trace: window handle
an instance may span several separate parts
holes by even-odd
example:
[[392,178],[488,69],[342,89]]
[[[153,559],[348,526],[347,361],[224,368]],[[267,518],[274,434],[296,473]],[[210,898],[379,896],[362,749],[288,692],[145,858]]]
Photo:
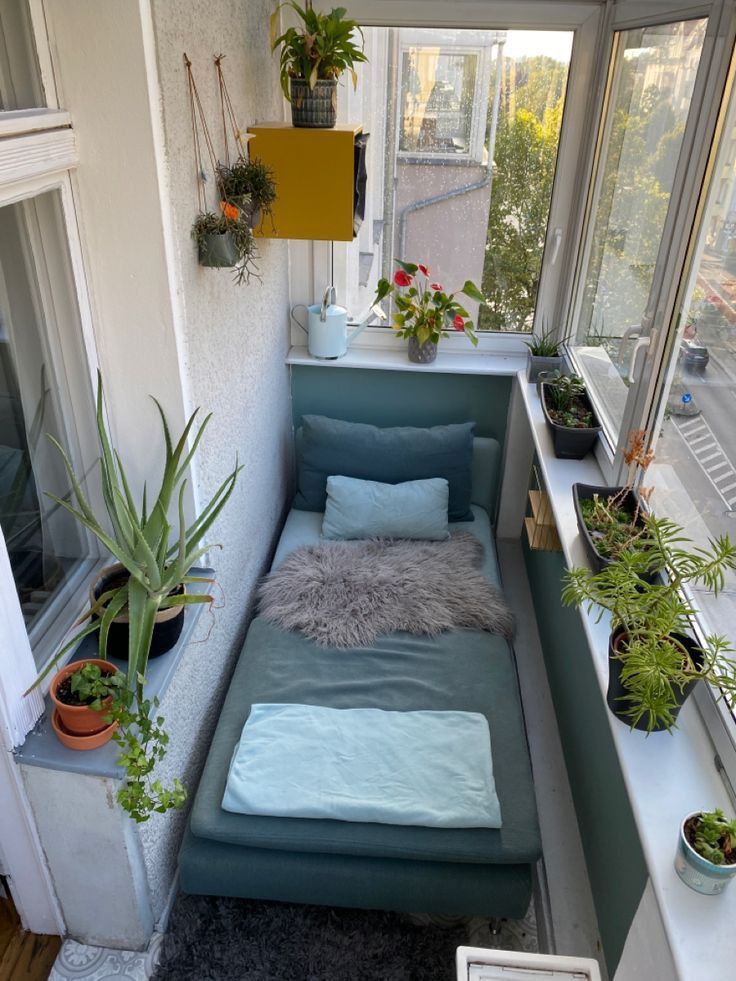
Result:
[[550,259],[550,265],[554,265],[558,257],[561,244],[563,231],[559,226],[553,229],[552,242],[552,249]]
[[633,384],[636,380],[634,376],[634,373],[637,357],[640,350],[649,346],[652,338],[648,336],[637,338],[632,351],[627,376],[629,382]]

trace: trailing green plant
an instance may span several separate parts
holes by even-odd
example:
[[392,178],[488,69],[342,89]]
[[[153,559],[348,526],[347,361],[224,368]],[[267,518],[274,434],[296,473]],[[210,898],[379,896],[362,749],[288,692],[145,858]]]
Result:
[[[280,74],[281,86],[287,101],[291,101],[289,85],[290,78],[305,79],[313,90],[319,79],[337,79],[346,71],[350,72],[354,87],[357,87],[357,75],[354,68],[355,64],[368,61],[363,51],[363,35],[357,21],[346,18],[346,8],[334,8],[328,13],[321,13],[314,10],[311,0],[307,0],[303,8],[293,0],[287,0],[278,5],[271,18],[271,43],[273,52],[281,45],[280,62]],[[285,6],[294,10],[302,22],[299,27],[290,27],[277,37],[279,12]],[[361,42],[359,47],[353,40],[354,31],[360,35]]]
[[685,824],[685,833],[692,847],[705,859],[715,865],[729,865],[736,864],[736,819],[727,819],[721,809],[708,812],[701,812],[688,820]]
[[[660,727],[671,729],[675,723],[673,711],[678,705],[677,695],[693,682],[706,679],[728,697],[736,696],[736,662],[731,656],[734,650],[724,636],[709,635],[693,654],[680,639],[691,631],[698,611],[686,596],[686,587],[701,586],[717,595],[724,586],[726,572],[736,569],[736,548],[726,535],[711,539],[708,548],[693,544],[684,534],[682,528],[671,520],[649,514],[642,517],[646,533],[630,548],[624,550],[599,572],[593,573],[587,568],[574,567],[565,574],[561,601],[568,606],[584,606],[590,612],[597,607],[597,620],[601,619],[606,609],[611,613],[611,633],[621,630],[623,634],[616,657],[621,663],[621,682],[625,692],[622,711],[634,727],[643,719],[649,732]],[[653,569],[661,569],[660,577],[648,583],[642,578]]]
[[243,210],[258,210],[272,218],[272,209],[277,196],[276,185],[272,170],[259,159],[246,159],[239,157],[232,165],[218,164],[217,180],[223,200]]
[[[106,513],[105,524],[94,514],[64,449],[53,437],[49,438],[61,455],[77,506],[50,493],[46,495],[74,516],[128,572],[128,580],[103,592],[81,619],[89,621],[51,660],[31,688],[35,688],[66,653],[88,635],[99,631],[99,656],[106,659],[109,628],[116,617],[125,614],[129,621],[129,645],[124,697],[116,698],[112,714],[121,724],[127,757],[133,757],[129,738],[135,738],[144,755],[151,749],[153,764],[162,757],[166,742],[157,735],[162,719],[149,732],[148,715],[151,705],[144,697],[147,664],[157,611],[190,604],[214,602],[212,596],[178,590],[183,585],[213,581],[189,574],[198,559],[214,546],[202,542],[233,492],[241,467],[237,462],[200,513],[188,526],[185,517],[186,474],[212,415],[208,414],[195,434],[194,427],[199,409],[190,416],[178,441],[173,442],[162,406],[154,399],[162,426],[165,450],[161,481],[155,499],[151,500],[144,483],[140,504],[136,504],[122,460],[111,442],[105,426],[103,384],[98,371],[96,420],[101,452],[99,461],[101,489]],[[176,781],[174,791],[158,791],[158,805],[176,806],[183,801]],[[135,820],[143,820],[142,795],[136,794]],[[132,802],[125,785],[117,797],[125,808]]]
[[216,235],[230,235],[237,254],[237,261],[235,267],[235,281],[237,285],[250,282],[251,276],[260,279],[256,264],[257,252],[256,245],[249,219],[249,213],[245,213],[248,204],[243,197],[240,206],[231,205],[224,201],[223,213],[219,215],[212,212],[201,212],[196,216],[192,229],[192,237],[197,243],[200,255],[207,256],[210,247],[209,236]]

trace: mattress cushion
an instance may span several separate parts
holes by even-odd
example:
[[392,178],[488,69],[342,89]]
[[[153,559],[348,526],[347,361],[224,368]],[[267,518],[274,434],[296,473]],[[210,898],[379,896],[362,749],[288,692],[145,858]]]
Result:
[[[378,639],[373,649],[326,650],[257,618],[252,623],[223,708],[192,811],[190,830],[197,837],[254,848],[451,862],[504,863],[532,863],[542,854],[532,780],[512,655],[507,642],[499,636],[468,630],[447,632],[434,639],[399,633]],[[229,764],[252,703],[262,702],[300,703],[339,708],[365,707],[392,710],[439,710],[484,713],[490,726],[495,781],[503,817],[502,829],[446,829],[309,819],[264,817],[228,813],[221,808]]]

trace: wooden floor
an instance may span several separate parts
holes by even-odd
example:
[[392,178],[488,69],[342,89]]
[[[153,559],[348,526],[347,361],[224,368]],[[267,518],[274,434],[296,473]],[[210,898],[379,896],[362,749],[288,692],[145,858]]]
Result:
[[61,946],[61,938],[56,936],[40,936],[23,931],[12,901],[6,898],[0,898],[0,981],[46,981]]

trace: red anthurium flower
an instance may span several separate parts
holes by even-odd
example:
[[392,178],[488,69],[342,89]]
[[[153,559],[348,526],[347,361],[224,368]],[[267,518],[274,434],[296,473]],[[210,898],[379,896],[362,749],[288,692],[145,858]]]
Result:
[[414,278],[400,268],[394,275],[393,280],[395,285],[403,287],[410,286]]
[[440,293],[443,289],[442,285],[437,283],[432,283],[431,282],[430,287],[433,291],[440,291]]
[[419,271],[425,276],[427,277],[429,276],[429,272],[427,267],[419,262],[418,267]]
[[453,326],[456,331],[463,331],[465,326],[464,322],[463,317],[458,314],[455,317],[453,321]]

